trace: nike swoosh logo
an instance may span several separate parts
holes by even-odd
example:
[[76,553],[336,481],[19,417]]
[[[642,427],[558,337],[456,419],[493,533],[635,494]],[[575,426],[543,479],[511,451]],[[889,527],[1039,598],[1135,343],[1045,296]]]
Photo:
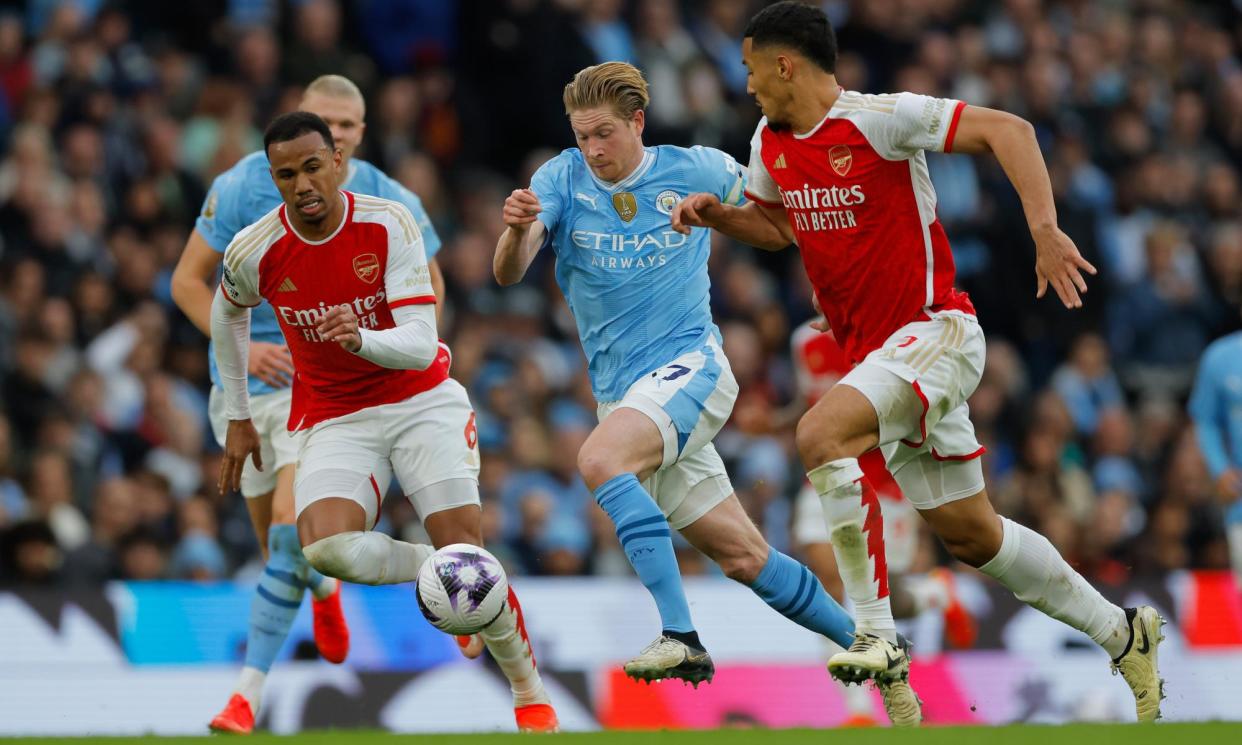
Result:
[[1140,624],[1140,629],[1142,633],[1142,638],[1141,645],[1137,647],[1137,652],[1141,655],[1145,655],[1149,653],[1150,647],[1148,635],[1144,626]]
[[887,669],[891,670],[899,666],[901,662],[901,658],[895,659],[890,655],[886,651],[885,655],[887,660]]
[[693,663],[697,663],[701,662],[707,658],[707,653],[695,654],[687,650],[685,661]]

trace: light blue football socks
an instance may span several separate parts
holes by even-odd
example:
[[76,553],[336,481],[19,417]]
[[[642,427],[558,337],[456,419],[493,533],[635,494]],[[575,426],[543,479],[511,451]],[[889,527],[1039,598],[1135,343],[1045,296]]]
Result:
[[639,577],[655,600],[664,631],[687,633],[694,630],[667,521],[651,496],[641,485],[634,474],[621,474],[611,479],[594,491],[595,499],[613,521],[623,551]]
[[855,625],[853,619],[826,591],[820,582],[806,566],[769,546],[769,558],[750,588],[772,608],[796,623],[830,639],[847,650],[853,642]]
[[272,525],[268,534],[269,557],[263,574],[259,580],[251,606],[246,652],[244,665],[265,673],[269,671],[290,631],[301,604],[305,590],[308,565],[302,553],[296,527],[292,525]]

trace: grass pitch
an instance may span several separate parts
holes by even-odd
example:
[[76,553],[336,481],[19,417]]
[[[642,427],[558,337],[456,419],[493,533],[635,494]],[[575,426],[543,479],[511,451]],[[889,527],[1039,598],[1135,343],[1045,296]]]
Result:
[[[913,730],[871,729],[800,730],[736,729],[695,731],[569,733],[552,736],[546,741],[554,745],[949,745],[1167,745],[1185,743],[1197,745],[1233,745],[1242,742],[1242,723],[1170,723],[1151,725],[1096,725],[976,727],[931,727]],[[471,735],[402,735],[356,731],[325,731],[286,737],[263,734],[240,740],[248,745],[269,745],[296,741],[300,745],[425,745],[496,745],[521,742],[542,742],[539,736],[495,733]],[[202,745],[202,737],[150,737],[122,738],[0,738],[0,742],[25,742],[47,745],[91,743]]]

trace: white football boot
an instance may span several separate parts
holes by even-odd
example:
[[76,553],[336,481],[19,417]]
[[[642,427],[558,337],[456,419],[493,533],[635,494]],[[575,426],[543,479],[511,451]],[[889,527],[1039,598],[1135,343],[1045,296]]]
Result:
[[1150,722],[1160,718],[1160,704],[1165,697],[1163,680],[1159,675],[1157,660],[1157,647],[1164,638],[1162,631],[1165,621],[1153,607],[1142,606],[1136,609],[1126,609],[1126,616],[1130,626],[1131,636],[1125,651],[1112,662],[1113,675],[1121,674],[1135,696],[1138,722]]
[[710,682],[714,675],[714,665],[708,653],[702,649],[697,649],[678,640],[662,635],[650,644],[636,657],[624,664],[624,672],[631,678],[648,682],[662,680],[668,678],[677,678],[697,686],[701,682]]
[[909,683],[910,658],[908,641],[899,634],[896,646],[880,637],[865,633],[855,634],[855,640],[849,649],[834,655],[828,664],[830,675],[847,684],[861,684],[867,680],[873,680],[882,697],[885,708],[894,727],[915,727],[922,723],[921,702]]
[[851,647],[832,656],[828,663],[828,670],[833,677],[847,684],[882,678],[889,679],[899,678],[909,674],[909,656],[903,649],[881,637],[867,633],[856,633]]

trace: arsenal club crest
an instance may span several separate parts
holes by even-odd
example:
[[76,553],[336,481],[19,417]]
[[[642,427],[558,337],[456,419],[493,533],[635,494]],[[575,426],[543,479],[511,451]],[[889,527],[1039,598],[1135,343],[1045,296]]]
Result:
[[853,158],[852,153],[849,147],[844,145],[836,145],[830,149],[828,154],[830,165],[837,174],[843,177],[847,175],[851,168]]
[[378,279],[380,271],[380,265],[377,257],[373,252],[356,256],[353,261],[353,268],[357,276],[363,281],[367,283],[373,283]]
[[620,192],[612,195],[612,204],[619,217],[624,221],[628,223],[637,215],[637,203],[634,194],[629,192]]

